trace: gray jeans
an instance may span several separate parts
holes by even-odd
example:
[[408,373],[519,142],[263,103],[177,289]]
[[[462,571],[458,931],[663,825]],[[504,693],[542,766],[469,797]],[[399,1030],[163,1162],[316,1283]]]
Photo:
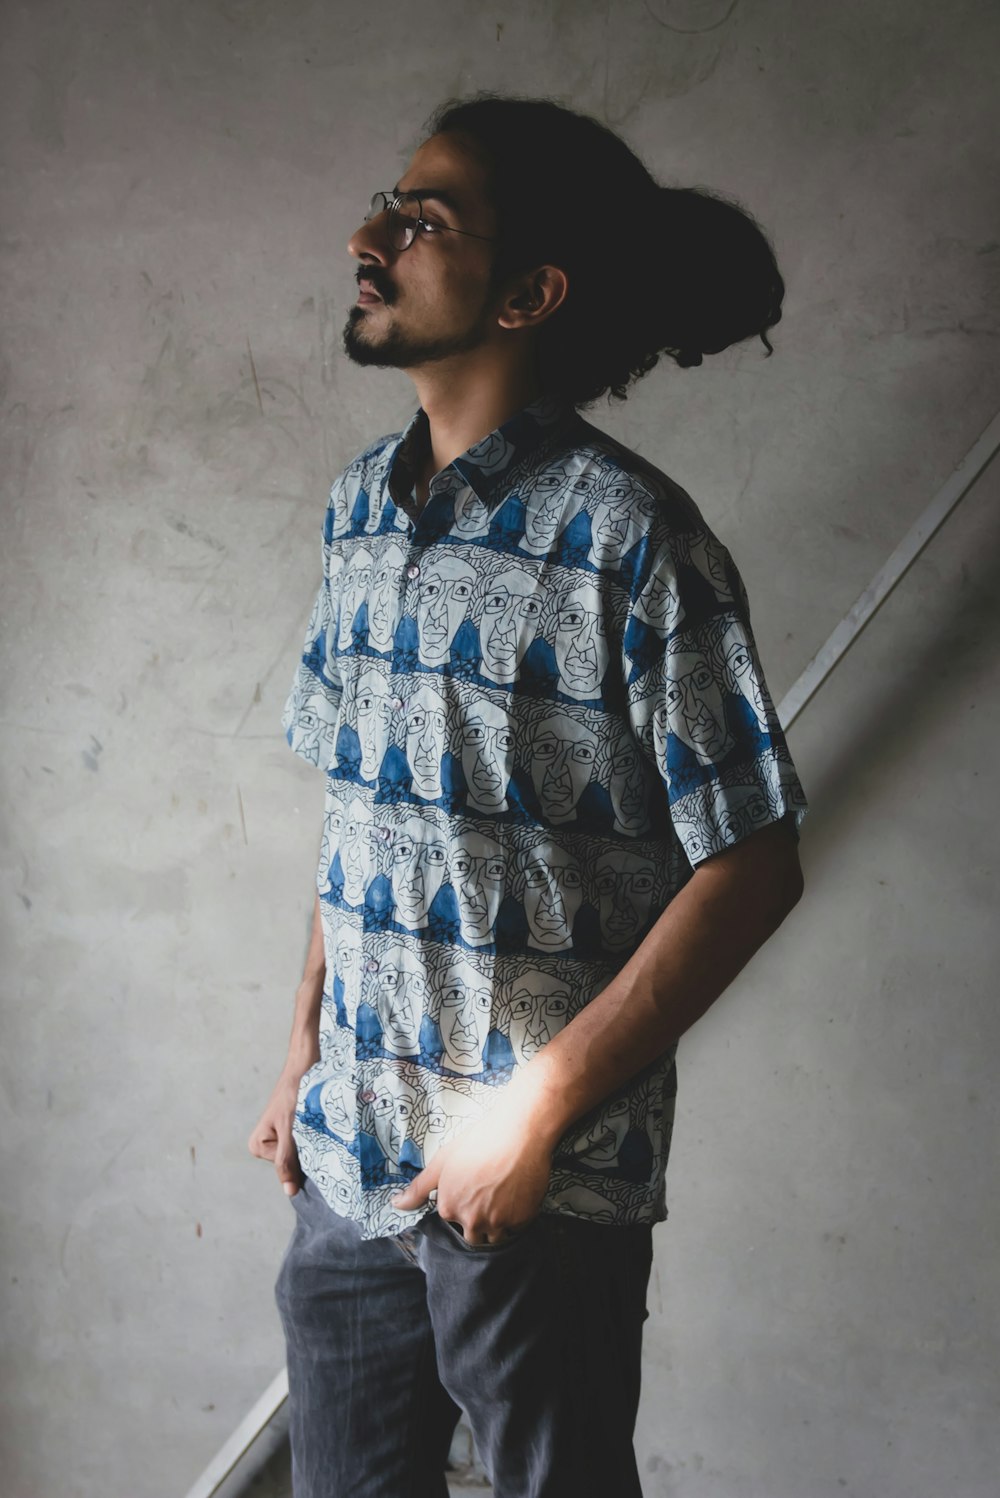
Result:
[[631,1438],[639,1399],[642,1327],[652,1256],[651,1226],[618,1227],[547,1212],[501,1244],[474,1247],[434,1212],[399,1236],[362,1241],[358,1225],[333,1213],[311,1180],[292,1200],[297,1221],[274,1287],[287,1347],[294,1498],[448,1498],[444,1469],[460,1409],[465,1411],[497,1498],[642,1498]]

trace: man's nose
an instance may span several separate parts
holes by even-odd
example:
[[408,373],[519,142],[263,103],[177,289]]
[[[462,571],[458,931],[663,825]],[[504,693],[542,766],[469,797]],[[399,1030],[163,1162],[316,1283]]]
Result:
[[388,226],[389,220],[388,209],[361,224],[348,241],[347,250],[354,258],[367,262],[374,261],[384,266],[395,253],[388,239]]

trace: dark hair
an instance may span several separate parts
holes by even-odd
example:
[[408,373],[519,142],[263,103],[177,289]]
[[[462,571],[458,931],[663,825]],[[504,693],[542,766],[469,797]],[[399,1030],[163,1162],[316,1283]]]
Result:
[[767,331],[780,320],[784,285],[768,240],[753,218],[740,205],[700,188],[661,187],[625,142],[601,123],[551,101],[482,94],[442,104],[428,123],[428,133],[454,132],[466,138],[486,166],[500,233],[493,271],[496,285],[508,276],[549,262],[565,270],[570,284],[565,302],[539,329],[540,371],[546,392],[584,406],[607,392],[623,400],[630,384],[648,372],[665,353],[684,368],[756,334],[772,353]]

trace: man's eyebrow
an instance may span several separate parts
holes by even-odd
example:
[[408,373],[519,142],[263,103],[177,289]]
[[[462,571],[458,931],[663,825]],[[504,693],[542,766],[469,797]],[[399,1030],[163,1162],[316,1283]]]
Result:
[[455,212],[459,212],[459,204],[453,195],[445,189],[432,187],[418,187],[405,190],[405,195],[397,183],[393,190],[393,196],[414,196],[423,201],[432,199]]

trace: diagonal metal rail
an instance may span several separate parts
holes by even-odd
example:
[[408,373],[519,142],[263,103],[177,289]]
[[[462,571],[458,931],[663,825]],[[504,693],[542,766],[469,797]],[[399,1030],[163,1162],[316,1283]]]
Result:
[[825,642],[813,657],[778,706],[778,717],[784,729],[790,727],[933,537],[991,461],[1000,447],[1000,416],[999,412],[942,486],[931,502]]
[[[776,712],[783,727],[787,730],[814,696],[915,561],[1000,449],[1000,413],[996,414],[873,579],[813,657],[779,704]],[[186,1498],[213,1498],[261,1434],[284,1406],[288,1396],[287,1373],[283,1368],[188,1491]]]

